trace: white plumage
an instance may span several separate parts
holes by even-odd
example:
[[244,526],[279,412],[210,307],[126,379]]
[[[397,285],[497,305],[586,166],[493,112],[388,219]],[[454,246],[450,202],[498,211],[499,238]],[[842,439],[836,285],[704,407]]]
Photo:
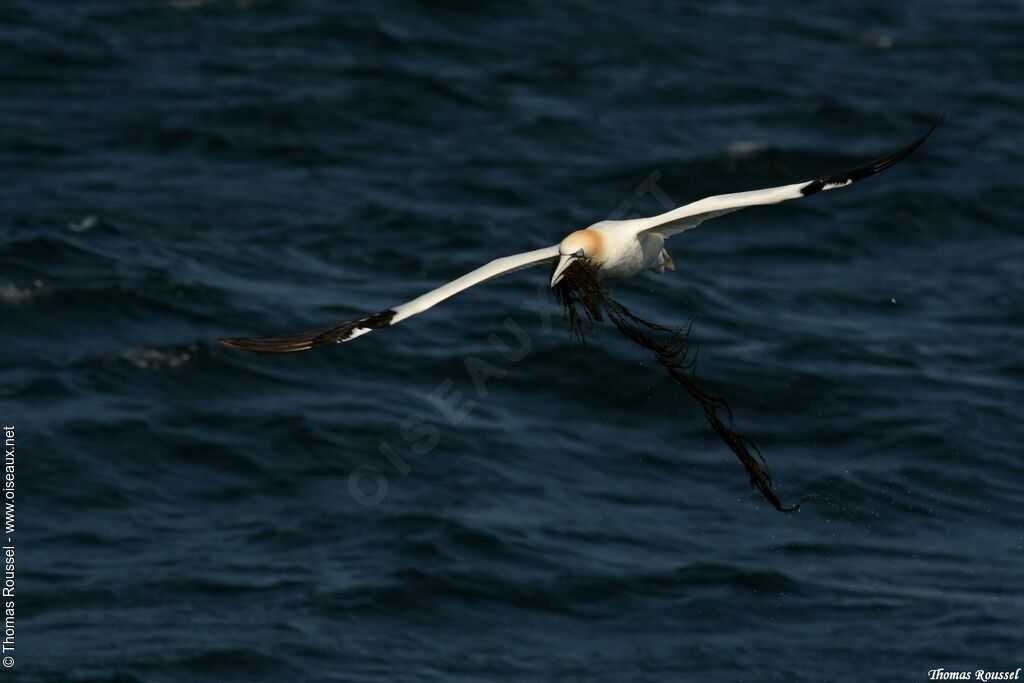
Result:
[[614,221],[603,221],[570,234],[557,245],[497,259],[461,277],[405,303],[356,320],[289,336],[251,339],[221,339],[229,347],[255,352],[282,353],[301,351],[351,340],[377,329],[389,326],[429,309],[461,291],[496,277],[544,263],[556,262],[550,285],[555,286],[574,259],[586,257],[604,278],[628,278],[646,270],[674,270],[674,265],[663,245],[666,239],[697,226],[704,221],[745,207],[774,204],[849,185],[892,166],[917,149],[937,126],[937,121],[929,131],[912,143],[888,155],[844,172],[815,180],[764,189],[708,197],[653,217]]

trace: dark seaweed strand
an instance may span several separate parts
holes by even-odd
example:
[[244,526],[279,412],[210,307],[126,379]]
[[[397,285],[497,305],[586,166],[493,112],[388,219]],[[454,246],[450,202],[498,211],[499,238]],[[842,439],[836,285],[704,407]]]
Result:
[[[571,337],[585,343],[583,328],[603,319],[602,309],[621,334],[634,343],[651,352],[672,378],[698,403],[711,427],[734,453],[744,467],[752,484],[775,509],[782,512],[795,512],[810,497],[805,497],[792,507],[784,506],[774,491],[771,475],[758,449],[749,439],[738,433],[720,419],[718,411],[723,410],[732,422],[732,412],[726,400],[700,387],[695,379],[696,352],[691,353],[689,325],[681,329],[672,329],[640,318],[610,296],[607,288],[590,265],[581,260],[570,266],[555,289],[556,297],[563,305]],[[751,447],[759,455],[756,459],[750,452]]]

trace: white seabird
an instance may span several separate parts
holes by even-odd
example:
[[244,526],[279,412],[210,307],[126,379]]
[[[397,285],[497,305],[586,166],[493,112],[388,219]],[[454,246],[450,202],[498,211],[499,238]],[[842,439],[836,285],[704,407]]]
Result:
[[905,158],[920,146],[938,125],[938,120],[925,134],[907,146],[876,160],[846,171],[819,179],[770,188],[708,197],[653,217],[624,220],[605,220],[569,234],[557,245],[497,259],[461,277],[403,304],[354,320],[310,331],[285,336],[262,338],[228,338],[219,340],[231,348],[263,353],[285,353],[303,351],[349,341],[377,329],[390,326],[429,309],[461,291],[496,277],[537,265],[557,261],[551,279],[552,288],[560,281],[566,268],[577,258],[586,258],[602,278],[628,278],[647,270],[662,272],[676,269],[663,245],[667,238],[695,227],[704,221],[745,207],[774,204],[846,186],[884,170]]

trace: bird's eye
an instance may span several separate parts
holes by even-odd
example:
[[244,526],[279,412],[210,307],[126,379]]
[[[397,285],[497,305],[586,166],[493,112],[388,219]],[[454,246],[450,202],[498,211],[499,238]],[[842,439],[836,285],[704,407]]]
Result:
[[585,254],[584,249],[580,248],[577,252],[575,252],[574,256],[582,258]]

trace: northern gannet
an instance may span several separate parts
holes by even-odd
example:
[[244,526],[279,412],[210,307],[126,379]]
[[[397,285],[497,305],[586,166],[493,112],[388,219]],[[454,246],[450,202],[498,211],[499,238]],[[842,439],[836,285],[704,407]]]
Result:
[[583,259],[596,268],[599,277],[624,279],[649,270],[659,273],[676,268],[664,247],[665,239],[697,226],[706,220],[746,207],[775,204],[847,186],[889,168],[908,156],[923,143],[939,123],[941,118],[924,135],[901,149],[855,168],[814,180],[758,190],[711,196],[653,217],[622,220],[605,220],[569,234],[559,244],[497,259],[461,277],[400,305],[353,320],[318,329],[285,336],[261,338],[226,338],[219,340],[228,347],[259,353],[286,353],[304,351],[349,341],[381,328],[388,327],[427,310],[466,289],[496,277],[544,263],[556,263],[550,280],[553,288],[561,280],[567,267],[576,259]]

